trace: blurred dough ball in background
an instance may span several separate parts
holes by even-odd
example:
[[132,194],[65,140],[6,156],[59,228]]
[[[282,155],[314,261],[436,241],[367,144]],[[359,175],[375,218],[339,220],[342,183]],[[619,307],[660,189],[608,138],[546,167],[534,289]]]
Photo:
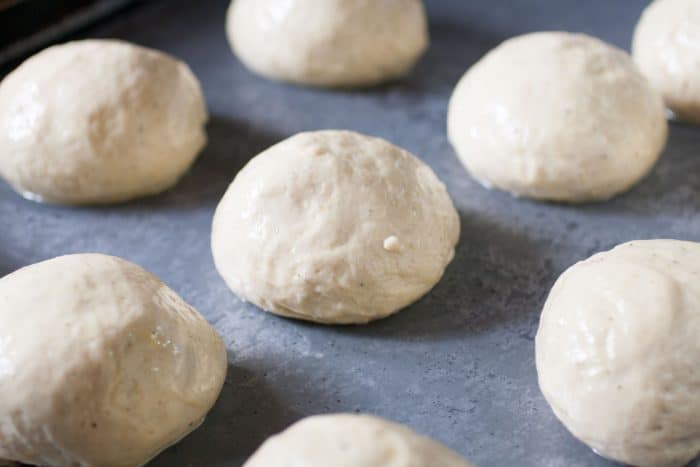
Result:
[[543,310],[536,339],[536,363],[541,390],[557,416],[572,434],[606,457],[630,465],[646,467],[680,467],[700,453],[700,292],[700,243],[671,240],[645,240],[626,243],[576,264],[563,273],[552,289]]
[[81,465],[110,467],[139,466],[198,427],[218,396],[227,372],[226,348],[216,332],[201,315],[153,275],[136,265],[115,257],[96,254],[80,254],[55,258],[23,268],[0,279],[0,459],[16,460],[25,464],[64,467]]
[[427,165],[406,151],[383,140],[348,131],[328,130],[298,134],[275,145],[253,158],[237,175],[216,209],[212,230],[212,250],[217,270],[236,294],[264,309],[280,315],[324,323],[363,323],[392,314],[423,296],[439,281],[448,263],[452,260],[460,229],[458,215],[444,185]]
[[636,28],[633,44],[633,54],[637,63],[652,83],[663,95],[669,108],[681,119],[700,124],[700,0],[655,0],[644,12]]
[[350,414],[333,414],[305,418],[279,434],[268,439],[244,465],[244,467],[278,467],[283,465],[313,467],[473,467],[468,462],[446,447],[403,426],[374,416]]
[[94,204],[119,202],[160,192],[174,185],[192,163],[206,141],[205,128],[207,113],[199,83],[186,64],[158,51],[115,40],[83,40],[50,47],[28,59],[0,83],[0,174],[16,190],[31,199],[62,204]]
[[227,33],[234,52],[250,70],[269,78],[311,86],[342,87],[369,86],[400,77],[409,72],[428,45],[428,29],[425,11],[421,0],[234,0],[229,8],[227,18]]
[[517,37],[506,41],[489,53],[468,70],[455,89],[449,105],[448,120],[449,138],[463,164],[472,175],[486,186],[494,186],[516,195],[551,201],[576,202],[604,200],[628,189],[648,173],[664,148],[668,131],[662,99],[625,52],[590,36],[561,32],[540,32]]

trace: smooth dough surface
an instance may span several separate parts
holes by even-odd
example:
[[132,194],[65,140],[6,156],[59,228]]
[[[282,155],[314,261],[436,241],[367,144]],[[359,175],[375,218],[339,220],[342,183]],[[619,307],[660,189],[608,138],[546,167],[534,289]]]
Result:
[[672,467],[684,465],[700,452],[700,292],[700,243],[672,240],[646,240],[626,243],[571,266],[556,282],[545,304],[536,339],[536,360],[540,387],[556,415],[573,434],[604,456],[628,464],[645,467]]
[[562,32],[540,32],[517,37],[504,42],[471,67],[458,84],[451,98],[448,115],[449,139],[467,170],[486,186],[495,186],[516,195],[545,200],[572,202],[603,200],[628,189],[648,173],[661,153],[667,138],[667,124],[662,100],[625,52],[589,36]]
[[160,192],[174,185],[191,164],[206,141],[204,129],[207,113],[199,83],[186,64],[158,51],[115,40],[82,40],[47,48],[24,62],[0,83],[0,175],[19,192],[31,199],[63,204],[94,204],[119,202]]
[[280,467],[284,466],[307,467],[473,467],[468,462],[446,447],[426,437],[419,435],[406,427],[374,416],[350,414],[335,414],[331,415],[314,416],[303,419],[279,434],[268,439],[244,465],[244,467]]
[[80,254],[60,257],[23,268],[0,279],[0,458],[53,467],[132,467],[142,465],[158,453],[196,428],[218,397],[227,371],[226,348],[216,332],[201,315],[154,276],[138,266],[118,258],[96,254]]
[[399,77],[407,73],[427,48],[428,34],[426,15],[421,0],[233,0],[227,14],[227,29],[228,37],[234,51],[247,67],[268,78],[308,85],[335,87],[368,86]]
[[656,0],[646,8],[636,28],[633,43],[633,55],[639,66],[652,83],[663,95],[667,104],[679,118],[700,124],[700,0]]
[[237,175],[218,206],[213,220],[212,247],[216,267],[231,289],[244,299],[276,314],[325,323],[364,323],[393,313],[415,301],[433,287],[454,255],[454,248],[459,236],[459,217],[444,186],[428,166],[406,151],[383,140],[347,131],[328,130],[298,134],[273,146],[252,159]]

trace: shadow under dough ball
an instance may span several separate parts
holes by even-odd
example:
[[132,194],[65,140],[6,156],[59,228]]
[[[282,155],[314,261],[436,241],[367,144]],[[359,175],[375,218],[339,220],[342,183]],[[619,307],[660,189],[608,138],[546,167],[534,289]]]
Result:
[[574,202],[604,200],[628,189],[648,173],[660,155],[665,145],[668,131],[662,99],[625,52],[590,36],[561,32],[538,32],[509,39],[491,51],[468,70],[455,89],[449,104],[448,121],[449,138],[461,161],[473,177],[489,187],[494,186],[516,195],[543,200]]
[[696,0],[657,0],[647,7],[640,19],[635,31],[633,43],[633,56],[644,73],[651,81],[655,88],[662,93],[669,108],[681,119],[700,124],[700,2]]
[[268,439],[244,465],[244,467],[269,467],[285,465],[302,465],[306,467],[420,467],[472,467],[471,464],[446,447],[403,426],[374,416],[351,414],[333,414],[308,417],[296,423],[281,433]]
[[232,290],[242,298],[276,314],[323,323],[363,323],[390,315],[421,297],[437,283],[454,255],[454,248],[459,236],[459,218],[445,187],[428,166],[406,151],[383,140],[347,131],[330,130],[298,134],[275,145],[253,158],[237,175],[216,209],[212,230],[212,250],[217,269]]
[[0,83],[0,174],[16,191],[33,200],[62,204],[99,204],[120,202],[160,192],[174,185],[192,163],[206,141],[205,128],[207,112],[199,83],[186,64],[158,51],[115,40],[82,40],[47,48],[25,61]]
[[643,467],[681,467],[700,453],[700,320],[700,243],[673,240],[641,240],[623,244],[578,263],[564,272],[554,285],[544,306],[536,339],[536,363],[540,388],[556,415],[571,433],[603,456],[627,464]]
[[23,268],[0,279],[0,458],[29,464],[58,467],[87,466],[117,467],[142,465],[199,426],[219,395],[227,372],[226,348],[216,332],[201,315],[153,275],[136,265],[115,257],[96,254],[79,254],[59,257]]
[[420,0],[234,0],[229,7],[226,26],[228,37],[234,52],[249,69],[268,78],[305,85],[328,87],[347,87],[370,86],[406,75],[426,49],[429,41],[426,13]]

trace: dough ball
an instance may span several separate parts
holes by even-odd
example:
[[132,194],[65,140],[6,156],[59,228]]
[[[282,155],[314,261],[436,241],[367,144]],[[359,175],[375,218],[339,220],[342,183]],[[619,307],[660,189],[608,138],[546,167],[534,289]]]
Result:
[[429,167],[409,153],[383,140],[347,131],[319,131],[298,134],[273,146],[252,159],[235,178],[218,206],[213,220],[212,249],[217,269],[232,290],[240,296],[264,309],[280,315],[324,323],[363,323],[389,315],[410,304],[429,291],[439,280],[447,264],[451,261],[459,234],[459,217],[444,186]]
[[605,457],[628,464],[645,467],[668,467],[684,465],[700,452],[700,324],[700,244],[673,240],[632,241],[596,255],[569,268],[555,284],[545,305],[536,339],[536,362],[541,390],[557,416],[573,434]]
[[247,67],[268,78],[314,86],[339,87],[368,86],[399,77],[407,73],[427,48],[428,38],[426,15],[421,0],[234,0],[229,9],[227,19],[227,33],[233,50]]
[[652,83],[663,95],[667,104],[679,118],[700,124],[700,2],[696,0],[655,0],[644,12],[636,28],[633,44],[633,54],[637,63]]
[[246,463],[243,467],[278,467],[282,465],[312,467],[472,467],[468,462],[444,446],[428,438],[419,435],[406,427],[373,416],[349,414],[335,414],[309,417],[298,422],[279,434],[268,439]]
[[647,174],[658,158],[665,144],[668,131],[662,99],[642,75],[625,52],[586,35],[557,32],[540,32],[509,39],[490,52],[470,69],[457,85],[449,104],[448,125],[449,137],[459,157],[469,172],[486,186],[492,185],[516,195],[545,200],[572,202],[603,200],[628,189]]
[[0,83],[0,175],[19,192],[30,199],[63,204],[95,204],[119,202],[160,192],[172,186],[190,166],[207,139],[204,130],[207,114],[199,83],[186,64],[157,51],[114,40],[84,40],[51,47],[29,58]]
[[61,467],[83,466],[120,467],[141,465],[196,428],[219,395],[227,370],[225,345],[204,318],[152,274],[122,259],[98,254],[81,254],[60,257],[23,268],[0,279],[0,457],[28,464]]

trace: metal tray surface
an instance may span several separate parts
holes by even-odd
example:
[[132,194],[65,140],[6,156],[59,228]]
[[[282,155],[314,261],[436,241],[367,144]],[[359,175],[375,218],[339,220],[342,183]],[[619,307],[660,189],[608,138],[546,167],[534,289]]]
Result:
[[[224,337],[229,349],[229,374],[221,397],[201,428],[151,462],[153,466],[240,466],[265,438],[306,415],[334,412],[369,412],[401,422],[450,446],[480,466],[567,467],[611,465],[570,436],[549,409],[537,387],[533,341],[541,308],[554,279],[572,263],[626,240],[663,237],[700,241],[700,128],[673,123],[667,150],[649,177],[629,192],[609,202],[577,206],[537,203],[484,189],[464,172],[445,135],[446,108],[451,91],[465,69],[492,47],[510,36],[537,30],[583,31],[628,49],[636,19],[647,2],[640,0],[427,0],[433,44],[412,75],[399,82],[362,91],[327,91],[279,84],[252,75],[232,56],[223,31],[227,0],[198,1],[174,0],[145,3],[81,33],[81,37],[117,37],[166,51],[186,60],[201,80],[211,114],[208,145],[189,174],[176,187],[162,195],[114,207],[76,208],[46,206],[25,201],[0,182],[0,276],[31,263],[72,252],[102,252],[124,257],[153,271],[207,317]],[[413,152],[431,165],[447,186],[461,216],[462,232],[456,255],[441,282],[424,298],[395,316],[364,326],[326,327],[279,318],[259,310],[235,297],[216,273],[210,253],[210,225],[215,205],[238,170],[260,150],[298,131],[324,128],[352,129],[385,138]]]

